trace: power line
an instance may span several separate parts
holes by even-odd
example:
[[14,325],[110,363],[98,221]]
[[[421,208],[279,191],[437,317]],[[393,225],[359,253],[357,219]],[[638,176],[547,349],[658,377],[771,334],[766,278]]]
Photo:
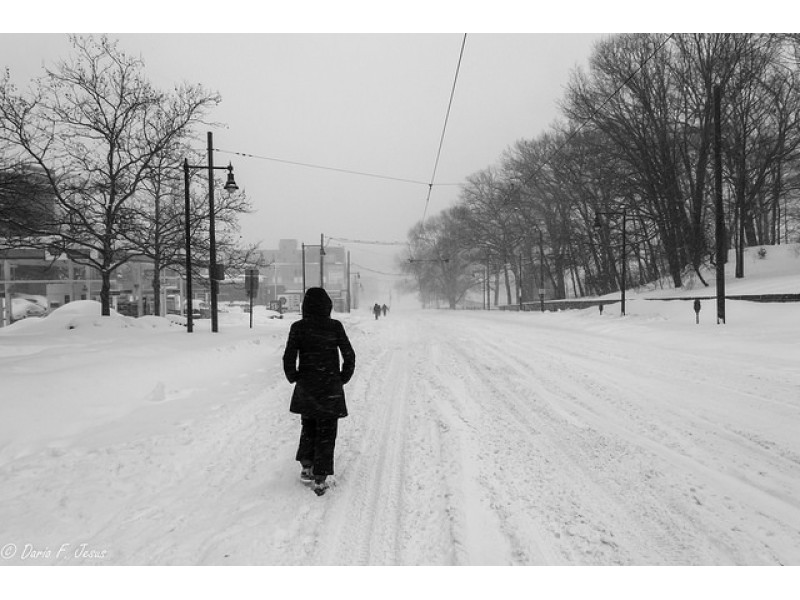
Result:
[[371,269],[353,262],[350,266],[356,267],[361,270],[367,271],[373,273],[389,276],[396,277],[407,277],[407,274],[397,273],[388,273]]
[[437,171],[451,109],[464,52],[467,36],[466,32],[463,37],[458,62],[456,68],[453,84],[445,117],[436,158],[430,182],[428,185],[428,191],[422,221],[424,222],[427,212],[436,174]]
[[354,244],[380,245],[384,245],[397,246],[395,245],[405,246],[408,242],[396,242],[374,241],[355,240],[351,239],[341,238],[329,236],[327,239],[332,240]]
[[[257,159],[304,167],[337,172],[348,174],[381,179],[428,186],[433,185],[423,181],[404,178],[353,170],[288,160],[276,158],[215,148],[215,151],[244,157]],[[453,186],[460,185],[459,183],[440,183],[435,186]]]

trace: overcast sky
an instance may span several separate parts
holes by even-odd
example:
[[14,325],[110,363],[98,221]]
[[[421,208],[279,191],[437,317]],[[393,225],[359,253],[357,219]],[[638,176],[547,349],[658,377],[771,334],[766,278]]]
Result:
[[[216,164],[234,164],[236,181],[252,201],[255,212],[242,219],[242,238],[272,249],[282,237],[318,244],[320,236],[367,241],[404,241],[410,228],[423,217],[456,70],[464,34],[111,34],[126,52],[143,57],[146,74],[157,87],[168,88],[179,82],[199,83],[221,94],[222,102],[209,117],[223,126],[213,128]],[[468,34],[427,214],[432,216],[457,200],[460,186],[470,174],[497,163],[503,151],[520,138],[533,138],[547,130],[558,115],[557,105],[572,69],[587,62],[592,46],[602,34]],[[67,34],[0,34],[0,60],[16,83],[24,84],[70,52]],[[396,248],[364,244],[352,249],[361,264],[370,266],[370,256],[393,254]],[[282,160],[381,176],[375,177],[289,164]]]

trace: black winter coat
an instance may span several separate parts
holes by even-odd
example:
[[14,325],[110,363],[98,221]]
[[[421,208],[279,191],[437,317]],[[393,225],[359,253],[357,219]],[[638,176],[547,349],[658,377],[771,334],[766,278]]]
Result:
[[[290,411],[308,417],[320,419],[346,417],[348,413],[345,401],[344,386],[352,377],[355,367],[355,354],[341,322],[326,315],[323,307],[313,307],[312,298],[303,303],[303,319],[292,324],[283,356],[283,364],[285,375],[290,383],[296,383],[291,400]],[[343,360],[340,368],[340,351]]]

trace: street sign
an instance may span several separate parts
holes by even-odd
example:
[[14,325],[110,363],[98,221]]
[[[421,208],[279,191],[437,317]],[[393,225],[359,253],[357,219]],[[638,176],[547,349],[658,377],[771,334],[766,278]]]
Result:
[[245,273],[245,289],[248,296],[252,298],[257,294],[259,285],[259,269],[247,269]]

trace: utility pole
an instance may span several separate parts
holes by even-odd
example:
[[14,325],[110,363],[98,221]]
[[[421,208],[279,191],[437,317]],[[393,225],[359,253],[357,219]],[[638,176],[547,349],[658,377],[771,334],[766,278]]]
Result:
[[207,139],[209,194],[209,238],[210,260],[209,267],[211,299],[211,326],[212,332],[218,332],[218,275],[216,257],[215,226],[214,185],[213,142],[213,136],[210,130],[207,134]]
[[622,234],[622,278],[621,301],[621,313],[624,317],[626,313],[626,296],[627,274],[627,255],[626,242],[627,220],[627,208],[623,208],[622,213],[623,217]]
[[347,290],[346,288],[347,296],[347,313],[351,312],[351,293],[350,270],[350,251],[347,251],[346,274]]
[[190,219],[191,209],[189,183],[189,166],[188,159],[184,159],[183,165],[184,175],[185,209],[185,217],[184,222],[186,279],[186,291],[183,303],[186,311],[187,327],[187,333],[193,333],[193,301],[192,278],[191,239],[191,228]]
[[521,313],[523,310],[523,296],[522,292],[523,282],[523,270],[522,261],[523,259],[521,251],[519,254],[519,279],[517,289],[519,297],[518,299],[519,309]]
[[490,284],[489,277],[490,279],[489,265],[487,260],[487,264],[485,266],[485,279],[484,277],[485,285],[485,294],[486,310],[491,310],[491,297]]
[[545,289],[544,280],[544,267],[545,269],[544,261],[543,236],[541,230],[539,232],[540,265],[540,288],[539,292],[540,300],[540,311],[544,314],[544,293]]
[[324,289],[324,258],[325,254],[324,247],[324,234],[321,234],[320,239],[320,282],[319,287]]
[[725,226],[723,208],[722,185],[721,144],[721,100],[720,85],[714,85],[714,145],[715,175],[716,243],[716,279],[717,301],[717,323],[725,324],[725,265],[727,252]]
[[305,256],[306,258],[305,249],[305,245],[306,244],[302,243],[302,296],[304,297],[306,290],[306,263]]

